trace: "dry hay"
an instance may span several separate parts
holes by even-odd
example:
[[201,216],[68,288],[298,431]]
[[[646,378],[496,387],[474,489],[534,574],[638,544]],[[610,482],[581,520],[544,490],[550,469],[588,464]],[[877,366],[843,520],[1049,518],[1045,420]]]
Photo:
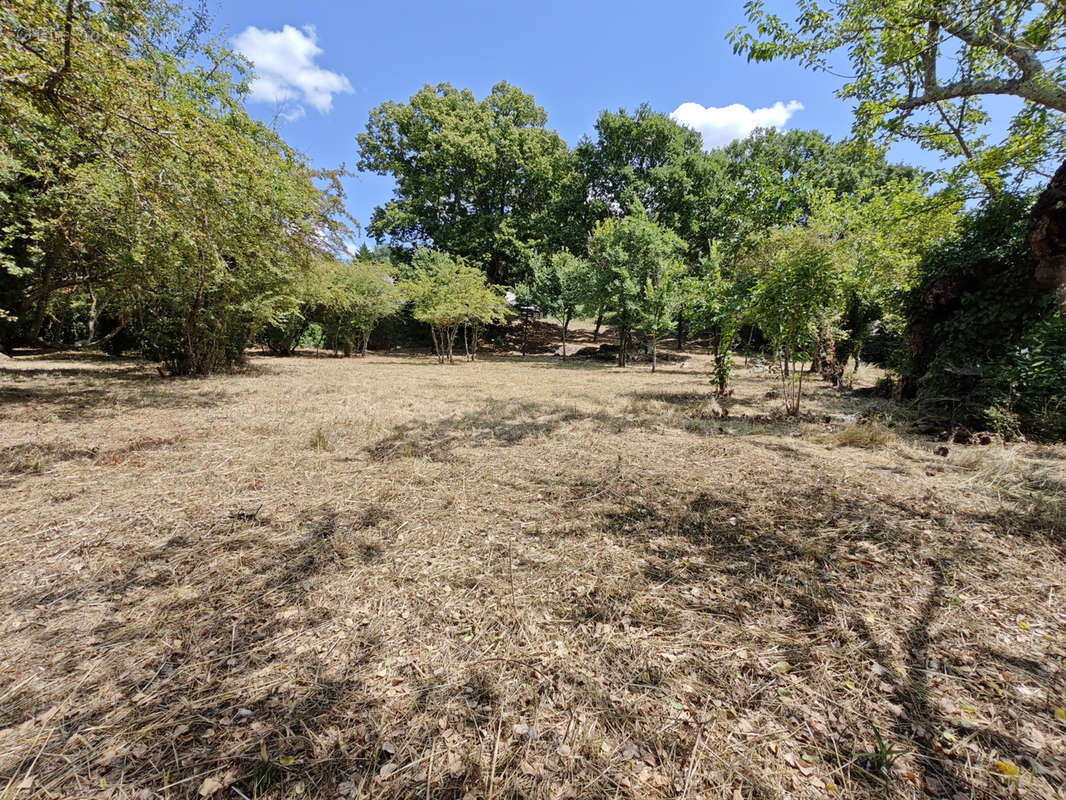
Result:
[[896,435],[873,449],[841,448],[831,417],[863,412],[863,402],[816,385],[807,423],[778,420],[765,376],[742,370],[734,397],[714,401],[698,356],[689,370],[615,369],[589,362],[513,357],[443,368],[420,356],[364,359],[256,359],[250,373],[201,380],[163,381],[146,368],[85,361],[15,360],[0,369],[0,521],[5,555],[0,585],[0,797],[749,798],[1063,797],[1066,781],[1063,448],[957,448],[937,459],[929,442]]

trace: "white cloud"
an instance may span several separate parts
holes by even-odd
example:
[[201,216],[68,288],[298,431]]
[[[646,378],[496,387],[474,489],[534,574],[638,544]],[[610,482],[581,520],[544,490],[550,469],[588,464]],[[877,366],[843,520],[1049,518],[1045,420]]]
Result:
[[704,148],[708,150],[726,145],[737,139],[744,138],[757,128],[782,128],[795,113],[803,109],[802,103],[793,100],[787,103],[777,102],[772,106],[753,110],[742,104],[734,104],[723,107],[704,107],[697,103],[689,102],[681,104],[670,116],[675,121],[702,133]]
[[303,116],[304,110],[300,103],[306,103],[325,114],[332,109],[334,95],[354,92],[347,76],[324,69],[314,62],[324,52],[317,44],[316,27],[309,25],[299,29],[286,24],[280,31],[263,30],[250,25],[234,39],[234,47],[253,63],[254,76],[250,83],[249,100],[281,106],[288,104],[294,106],[283,116],[290,120]]

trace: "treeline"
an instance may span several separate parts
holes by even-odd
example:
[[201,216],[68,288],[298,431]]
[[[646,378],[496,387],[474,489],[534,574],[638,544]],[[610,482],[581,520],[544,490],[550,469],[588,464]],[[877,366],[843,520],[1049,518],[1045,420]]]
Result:
[[446,84],[422,89],[406,103],[388,102],[375,109],[359,139],[361,167],[396,179],[394,199],[374,212],[370,227],[375,238],[389,242],[400,260],[415,248],[433,246],[464,258],[495,282],[518,287],[520,295],[566,322],[577,312],[610,323],[621,336],[620,366],[637,337],[654,353],[658,338],[673,329],[682,343],[689,332],[706,337],[714,357],[714,384],[726,392],[739,331],[755,337],[778,362],[789,412],[799,412],[806,366],[839,384],[848,381],[848,362],[871,361],[892,369],[896,397],[919,399],[923,413],[1015,434],[1025,431],[1046,437],[1066,438],[1066,324],[1055,287],[1033,285],[1034,267],[1028,232],[1035,195],[999,189],[976,205],[964,186],[885,159],[885,151],[859,141],[835,142],[817,131],[763,131],[708,153],[699,134],[646,107],[600,114],[594,134],[568,149],[531,96],[503,82],[482,99]]
[[249,64],[208,36],[206,18],[158,0],[103,5],[15,0],[0,15],[0,347],[86,342],[155,359],[170,374],[206,373],[236,363],[253,341],[288,354],[313,330],[324,345],[345,353],[362,351],[379,320],[396,315],[427,324],[440,359],[452,359],[458,345],[474,354],[481,329],[509,314],[502,288],[567,324],[578,313],[612,326],[620,336],[619,365],[638,343],[654,354],[665,335],[705,337],[713,355],[715,388],[727,393],[734,349],[742,331],[778,362],[788,410],[798,414],[807,367],[841,385],[862,358],[894,369],[898,397],[918,395],[932,412],[1016,432],[1066,437],[1066,325],[1054,292],[1026,285],[1033,263],[1025,230],[1032,197],[1003,191],[976,207],[919,169],[887,162],[884,150],[859,141],[833,141],[817,131],[761,131],[713,152],[704,151],[699,134],[646,107],[601,113],[593,133],[570,148],[548,125],[547,114],[528,93],[502,82],[483,98],[445,84],[375,108],[358,140],[359,168],[395,178],[394,198],[373,212],[368,232],[387,247],[351,260],[343,249],[350,236],[337,172],[320,172],[242,108]]

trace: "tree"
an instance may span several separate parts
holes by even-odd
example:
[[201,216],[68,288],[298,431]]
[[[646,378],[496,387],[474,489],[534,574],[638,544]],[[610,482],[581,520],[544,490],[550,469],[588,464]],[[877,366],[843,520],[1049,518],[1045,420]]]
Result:
[[887,163],[885,150],[854,140],[834,141],[820,131],[757,129],[747,137],[734,141],[713,154],[722,164],[723,181],[713,236],[723,249],[722,257],[733,257],[770,227],[800,222],[812,213],[814,202],[826,194],[835,198],[853,197],[863,201],[884,186],[899,180],[920,180],[919,171],[912,167]]
[[507,312],[506,300],[501,290],[488,284],[482,272],[445,253],[424,249],[415,252],[413,269],[400,285],[404,294],[413,305],[413,317],[430,325],[435,351],[440,363],[454,363],[454,344],[460,330],[466,325],[474,328],[474,354],[477,347],[477,329],[486,324],[503,320]]
[[689,277],[684,288],[686,309],[696,329],[707,332],[712,360],[712,372],[717,394],[722,397],[727,393],[729,380],[733,372],[732,350],[746,310],[745,287],[742,282],[726,277],[718,247],[712,247],[710,255],[701,266],[699,274]]
[[674,277],[670,268],[683,251],[684,244],[676,234],[650,221],[638,202],[632,214],[620,219],[608,219],[598,224],[589,239],[591,270],[588,299],[589,305],[604,309],[619,335],[618,367],[626,367],[633,330],[642,323],[647,323],[655,312],[653,307],[667,303],[667,297],[659,295],[655,289]]
[[[1037,258],[1029,289],[1039,292],[1066,284],[1066,177],[1066,12],[1060,4],[1028,0],[959,0],[951,3],[902,0],[851,0],[831,4],[810,0],[801,1],[794,25],[765,10],[762,0],[750,0],[745,7],[754,32],[739,27],[729,35],[736,51],[757,62],[788,57],[814,69],[831,70],[833,57],[846,52],[853,77],[838,91],[841,97],[856,101],[856,130],[861,134],[912,138],[928,149],[938,150],[960,166],[944,176],[955,185],[971,185],[976,181],[986,194],[997,195],[1010,177],[1020,183],[1032,175],[1052,176],[1043,199],[1034,206],[1029,239]],[[990,144],[985,127],[990,118],[980,105],[983,97],[1007,95],[1022,101],[1003,140]]]
[[589,265],[587,261],[564,250],[548,256],[537,254],[532,258],[531,277],[515,288],[520,304],[534,305],[545,315],[553,316],[562,323],[562,356],[566,357],[567,335],[569,324],[584,302],[588,292]]
[[348,355],[358,346],[360,355],[365,357],[370,335],[381,320],[396,313],[404,302],[402,293],[389,268],[381,263],[359,260],[349,263],[336,261],[326,262],[326,282],[321,292],[320,313],[327,332],[327,341],[331,341]]
[[787,414],[798,415],[803,394],[804,362],[814,355],[816,343],[825,326],[832,323],[839,314],[843,265],[831,231],[824,224],[775,229],[769,234],[758,255],[765,262],[765,270],[756,283],[751,300],[750,315],[774,345],[781,364],[782,389]]
[[645,277],[642,301],[639,307],[639,317],[641,329],[649,341],[652,360],[652,372],[656,372],[658,342],[671,328],[682,303],[683,297],[681,280],[685,269],[676,256],[672,259],[655,262]]
[[581,176],[581,199],[588,206],[592,219],[596,221],[629,215],[639,206],[651,219],[680,235],[692,222],[693,198],[702,188],[706,164],[700,133],[684,126],[642,104],[632,115],[621,109],[617,112],[602,112],[596,123],[596,140],[584,138],[574,150],[576,167]]
[[370,229],[375,238],[419,248],[432,248],[458,256],[484,270],[491,282],[508,283],[520,281],[527,251],[546,242],[552,222],[547,211],[568,168],[568,148],[558,134],[546,128],[547,116],[531,96],[503,81],[479,102],[470,90],[458,90],[448,84],[422,88],[406,103],[386,102],[371,111],[366,130],[358,136],[361,169],[395,177],[397,185],[392,201],[374,211]]
[[[237,361],[253,332],[291,307],[289,290],[311,266],[315,255],[338,246],[343,227],[339,175],[316,173],[270,129],[248,117],[241,104],[245,64],[227,48],[198,41],[206,21],[198,15],[190,22],[175,5],[159,0],[133,0],[118,4],[15,2],[0,14],[0,300],[9,320],[0,331],[3,346],[40,340],[53,305],[73,293],[89,294],[88,330],[93,337],[103,309],[118,327],[132,332],[143,352],[172,373],[204,373]],[[325,192],[314,183],[317,177],[327,179]]]
[[844,310],[840,325],[845,338],[837,342],[842,363],[853,357],[857,371],[864,343],[873,335],[875,323],[882,332],[899,333],[907,293],[921,281],[920,267],[925,256],[951,239],[958,226],[963,205],[951,193],[929,196],[922,180],[901,177],[880,185],[862,187],[857,193],[836,198],[825,204],[819,213],[831,226],[841,252],[849,267],[844,273],[842,287]]

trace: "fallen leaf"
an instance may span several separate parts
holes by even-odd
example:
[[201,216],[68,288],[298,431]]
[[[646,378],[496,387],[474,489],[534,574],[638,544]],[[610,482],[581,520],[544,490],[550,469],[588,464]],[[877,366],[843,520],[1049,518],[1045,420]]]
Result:
[[1012,762],[1005,760],[996,761],[992,766],[992,770],[997,773],[1004,776],[1014,778],[1019,777],[1021,773],[1020,768]]
[[210,777],[205,779],[199,787],[198,794],[202,797],[209,797],[220,791],[223,787],[222,783],[216,778]]
[[389,762],[382,766],[379,772],[379,777],[383,780],[388,778],[397,771],[398,767],[394,762]]

